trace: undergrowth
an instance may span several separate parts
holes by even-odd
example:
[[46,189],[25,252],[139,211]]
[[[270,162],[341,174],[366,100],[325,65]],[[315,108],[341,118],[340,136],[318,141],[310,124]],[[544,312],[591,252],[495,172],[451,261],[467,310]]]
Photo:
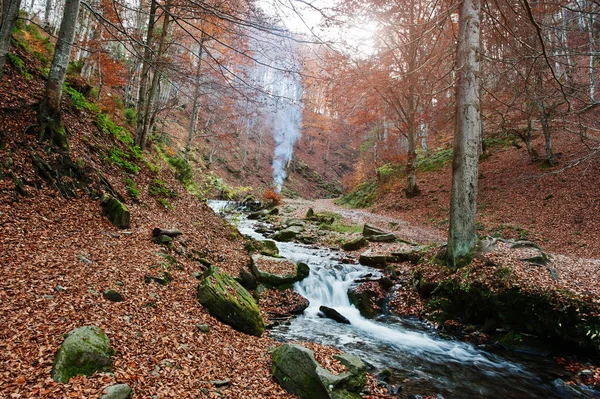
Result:
[[345,194],[336,201],[337,204],[344,205],[351,207],[360,208],[365,208],[371,206],[376,198],[377,188],[377,184],[376,180],[369,180],[359,184],[349,193]]

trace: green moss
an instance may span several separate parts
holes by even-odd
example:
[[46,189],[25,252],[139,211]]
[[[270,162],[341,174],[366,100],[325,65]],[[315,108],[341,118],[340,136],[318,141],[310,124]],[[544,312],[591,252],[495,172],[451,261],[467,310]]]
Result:
[[74,330],[69,333],[58,352],[55,358],[52,369],[52,377],[56,382],[67,383],[72,376],[81,375],[91,375],[99,371],[106,371],[110,370],[111,362],[110,357],[115,353],[110,344],[107,336],[99,327],[93,326],[85,326]]
[[102,201],[102,215],[106,216],[116,228],[124,229],[129,228],[130,224],[130,213],[127,207],[117,199],[110,196],[106,196]]
[[346,205],[351,207],[360,208],[365,208],[371,206],[376,198],[377,188],[377,182],[374,180],[370,180],[359,184],[349,193],[343,195],[340,199],[336,201],[337,204]]
[[197,297],[201,304],[206,307],[210,314],[222,322],[231,326],[237,330],[251,335],[260,336],[264,331],[264,322],[256,303],[248,291],[243,288],[237,281],[225,273],[221,273],[218,269],[213,267],[207,271],[204,278],[198,287],[197,293]]

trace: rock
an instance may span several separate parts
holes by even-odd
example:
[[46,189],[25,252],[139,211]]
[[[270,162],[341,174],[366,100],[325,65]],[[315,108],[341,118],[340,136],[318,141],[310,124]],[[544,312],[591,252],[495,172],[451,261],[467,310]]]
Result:
[[259,336],[264,332],[265,326],[257,305],[250,293],[231,277],[225,273],[220,272],[217,268],[213,267],[206,272],[204,278],[197,288],[197,297],[199,301],[208,311],[215,318],[239,331],[252,335]]
[[104,389],[101,399],[130,399],[133,393],[131,387],[126,384],[117,384],[108,387]]
[[386,234],[386,232],[380,229],[373,226],[367,225],[369,224],[364,224],[363,229],[363,236],[368,239],[369,237],[384,234]]
[[230,379],[228,378],[226,378],[222,380],[211,380],[210,383],[216,387],[220,387],[227,386],[230,384]]
[[176,229],[160,228],[157,227],[153,229],[152,234],[153,237],[158,237],[163,235],[171,237],[176,237],[183,234],[181,230]]
[[298,218],[291,218],[283,221],[281,224],[284,228],[297,227],[304,227],[306,223],[302,220]]
[[236,280],[245,288],[250,291],[251,291],[255,290],[258,284],[256,277],[253,274],[242,268],[240,271],[239,276]]
[[306,219],[310,219],[310,218],[314,217],[315,213],[313,209],[314,208],[309,208],[306,213],[305,216]]
[[275,233],[272,238],[277,241],[284,242],[288,242],[293,240],[297,235],[303,231],[303,227],[299,226],[291,226],[287,228],[286,228]]
[[359,262],[364,265],[368,266],[377,267],[381,268],[385,266],[388,260],[388,256],[384,254],[380,254],[374,253],[370,250],[361,254],[359,258]]
[[334,309],[326,306],[320,306],[319,308],[320,312],[322,312],[324,316],[333,320],[339,323],[346,324],[351,324],[349,320],[344,316]]
[[279,212],[279,208],[272,208],[272,209],[268,211],[267,215],[270,216],[272,216],[279,215],[280,211]]
[[170,275],[166,273],[161,277],[161,276],[144,275],[144,281],[146,284],[150,284],[151,282],[155,282],[161,285],[165,286],[169,283],[170,279]]
[[551,261],[547,254],[541,251],[540,250],[540,254],[535,256],[524,258],[520,258],[519,260],[528,262],[528,263],[539,266],[545,266],[552,262]]
[[204,333],[208,333],[209,331],[209,326],[206,324],[198,324],[196,327],[196,329],[200,332]]
[[535,243],[530,241],[524,240],[513,242],[510,246],[511,249],[526,248],[533,248],[537,249],[541,251],[541,248]]
[[369,236],[367,239],[372,242],[392,242],[396,240],[396,235],[392,233],[384,233],[386,234],[381,234]]
[[426,247],[420,246],[408,246],[408,245],[400,248],[393,252],[392,251],[392,256],[395,258],[397,262],[410,262],[414,264],[417,264],[421,258],[422,254]]
[[354,287],[348,290],[348,296],[350,301],[359,311],[362,316],[366,318],[374,318],[379,314],[384,302],[384,297],[380,289],[377,289],[379,284],[371,283],[367,283],[358,287]]
[[167,235],[161,235],[157,237],[156,238],[156,242],[160,244],[166,245],[170,244],[173,240],[173,238]]
[[91,264],[92,262],[91,260],[87,259],[84,255],[80,254],[78,255],[78,259],[84,263],[85,264]]
[[[284,258],[278,258],[261,255],[253,255],[251,265],[252,271],[258,282],[270,286],[277,287],[285,285],[289,285],[302,280],[308,276],[310,272],[309,266],[301,262],[296,263]],[[278,269],[288,271],[284,274],[272,273],[267,271],[271,264],[276,264]]]
[[274,257],[279,256],[279,251],[274,240],[263,240],[259,242],[259,248],[257,248],[260,254]]
[[52,368],[51,374],[54,381],[63,383],[67,383],[71,377],[78,375],[91,375],[98,371],[108,371],[111,365],[111,361],[110,357],[115,353],[109,342],[108,338],[102,329],[96,326],[84,326],[71,331],[67,336],[57,353]]
[[250,213],[247,217],[247,219],[254,220],[262,219],[263,218],[268,215],[269,211],[270,210],[264,209],[262,210]]
[[123,296],[118,291],[114,290],[110,289],[112,290],[105,290],[103,293],[103,298],[104,298],[112,302],[123,302],[124,300]]
[[342,244],[341,248],[346,251],[352,251],[360,249],[365,247],[368,246],[368,242],[364,237],[360,237],[345,243],[343,244]]
[[321,367],[315,359],[312,351],[302,346],[294,344],[283,344],[273,352],[273,359],[272,374],[281,386],[289,392],[297,395],[303,399],[328,399],[335,398],[356,399],[360,398],[359,392],[364,388],[366,381],[365,365],[357,357],[350,355],[340,355],[339,361],[347,367],[348,372],[336,375]]
[[126,229],[130,227],[130,212],[126,206],[117,199],[107,194],[103,194],[101,199],[102,215],[107,217],[111,222],[114,226],[120,229]]

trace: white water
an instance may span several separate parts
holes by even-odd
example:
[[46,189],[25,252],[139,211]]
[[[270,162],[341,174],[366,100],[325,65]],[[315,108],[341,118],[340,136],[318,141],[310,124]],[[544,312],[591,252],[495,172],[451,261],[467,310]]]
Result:
[[[390,368],[397,370],[402,380],[413,381],[420,391],[414,392],[424,394],[423,390],[433,390],[443,393],[445,398],[546,398],[559,397],[540,379],[521,365],[481,350],[468,343],[438,338],[436,334],[417,322],[391,318],[381,321],[365,319],[350,302],[347,292],[357,278],[370,274],[379,275],[379,271],[360,265],[346,265],[338,262],[339,254],[335,251],[293,243],[277,243],[281,256],[308,264],[311,270],[310,276],[295,285],[295,290],[310,301],[310,305],[303,315],[293,320],[289,326],[281,326],[272,330],[271,336],[283,340],[308,340],[338,347],[344,351],[353,353],[377,368]],[[321,304],[333,308],[349,320],[351,325],[341,324],[318,316]],[[257,239],[266,239],[254,230],[256,223],[243,217],[237,226],[241,233]],[[223,204],[213,203],[213,209],[223,209]]]

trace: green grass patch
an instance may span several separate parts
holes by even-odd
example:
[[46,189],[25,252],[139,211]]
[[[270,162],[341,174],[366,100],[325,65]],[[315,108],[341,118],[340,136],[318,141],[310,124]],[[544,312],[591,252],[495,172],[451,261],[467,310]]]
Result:
[[174,190],[170,189],[167,183],[155,177],[149,186],[149,190],[150,194],[158,198],[169,198],[176,197],[177,193]]
[[28,71],[23,60],[14,54],[8,53],[7,56],[9,62],[16,68],[19,73],[27,79],[31,79],[31,75]]
[[129,194],[132,198],[137,199],[139,196],[140,191],[137,188],[134,181],[130,178],[126,178],[125,182],[127,186],[127,190]]

